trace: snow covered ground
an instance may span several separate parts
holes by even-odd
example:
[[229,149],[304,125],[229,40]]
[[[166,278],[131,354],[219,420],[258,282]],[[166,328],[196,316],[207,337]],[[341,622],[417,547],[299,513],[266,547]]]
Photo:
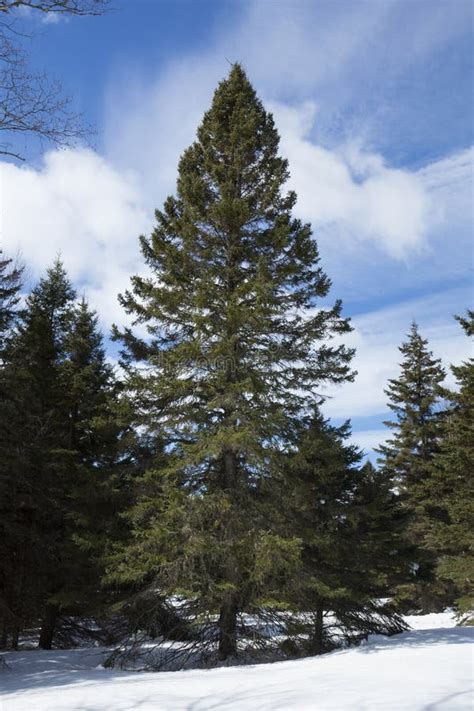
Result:
[[0,672],[0,711],[212,711],[229,710],[290,711],[294,710],[321,711],[456,711],[473,709],[473,658],[474,628],[456,627],[450,613],[406,618],[414,630],[389,638],[374,636],[363,646],[308,659],[253,666],[157,673],[135,673],[105,670],[99,666],[106,650],[82,649],[62,651],[27,651],[4,654],[11,670]]

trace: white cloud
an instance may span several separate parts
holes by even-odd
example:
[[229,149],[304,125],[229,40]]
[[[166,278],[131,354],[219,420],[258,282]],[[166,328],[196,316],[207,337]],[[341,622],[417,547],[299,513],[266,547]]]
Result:
[[316,108],[314,104],[307,103],[297,108],[292,108],[278,104],[271,106],[281,133],[282,153],[289,158],[291,174],[290,185],[298,195],[297,211],[316,228],[323,226],[331,226],[354,241],[370,240],[394,258],[403,258],[413,251],[418,251],[424,248],[430,213],[430,199],[422,181],[417,175],[408,171],[392,169],[386,166],[382,156],[364,151],[355,144],[343,147],[338,151],[332,151],[314,144],[308,137],[316,116]]
[[1,193],[3,205],[1,212],[1,244],[8,253],[20,251],[36,279],[49,266],[59,252],[70,275],[79,289],[84,289],[92,302],[100,311],[104,324],[109,325],[114,319],[122,319],[123,315],[117,301],[117,294],[129,285],[129,275],[135,272],[141,261],[138,248],[138,234],[149,230],[151,221],[143,206],[143,202],[132,173],[119,173],[104,159],[89,150],[66,150],[47,153],[42,168],[22,167],[0,162]]
[[220,66],[201,57],[194,62],[192,56],[186,61],[172,62],[163,73],[150,81],[142,81],[135,72],[120,77],[120,81],[109,87],[106,99],[105,130],[105,154],[110,162],[121,170],[133,169],[140,180],[143,197],[150,209],[159,206],[167,195],[175,190],[179,156],[194,139],[197,127],[205,110],[209,107],[215,87],[229,66]]
[[[13,255],[20,249],[36,279],[60,252],[76,285],[85,291],[99,312],[106,328],[113,321],[124,321],[116,295],[128,287],[130,275],[144,268],[138,245],[138,234],[149,232],[152,222],[150,202],[135,173],[114,167],[110,161],[86,149],[50,152],[39,169],[0,163],[2,208],[1,235],[2,246]],[[357,272],[357,251],[348,262],[343,252],[348,224],[360,223],[361,238],[368,244],[372,238],[362,223],[377,218],[377,210],[363,194],[372,180],[390,183],[393,177],[379,156],[362,152],[354,146],[348,148],[346,155],[332,154],[308,143],[303,131],[313,119],[313,107],[309,105],[298,110],[287,110],[282,122],[284,139],[290,148],[295,185],[300,194],[299,210],[305,218],[335,226],[331,234],[333,245],[352,280]],[[350,339],[357,350],[356,367],[359,373],[356,383],[345,388],[326,406],[331,415],[345,416],[380,412],[385,409],[384,387],[388,378],[396,374],[397,349],[413,316],[424,326],[435,327],[433,348],[441,355],[456,362],[457,343],[462,350],[462,337],[451,319],[461,303],[467,306],[469,295],[446,301],[444,294],[419,302],[408,302],[391,310],[381,310],[355,319],[356,330]],[[426,167],[417,178],[435,199],[438,221],[452,223],[460,213],[466,215],[470,186],[470,151]],[[396,230],[394,223],[386,225],[384,233],[389,250],[391,230]],[[437,246],[437,258],[443,259],[443,244]],[[452,245],[444,245],[449,255],[453,252]],[[356,170],[361,182],[352,179]]]
[[42,14],[41,21],[43,24],[52,25],[58,24],[61,22],[66,22],[68,19],[66,15],[58,12],[49,12]]
[[351,437],[351,443],[356,445],[367,453],[372,452],[382,444],[383,444],[390,435],[388,428],[380,429],[361,430],[354,433]]
[[[338,231],[338,238],[351,243],[369,241],[397,260],[412,252],[418,252],[426,246],[426,236],[430,221],[430,199],[422,179],[416,173],[388,168],[382,156],[363,150],[354,143],[333,151],[312,142],[308,136],[317,117],[315,104],[307,102],[297,107],[268,102],[268,108],[274,111],[277,126],[281,134],[281,152],[289,159],[291,175],[289,184],[298,194],[297,213],[317,227],[323,226]],[[190,66],[181,63],[173,64],[165,74],[150,84],[142,85],[134,80],[116,90],[111,89],[108,101],[106,154],[118,168],[133,167],[141,177],[146,202],[150,207],[161,203],[167,194],[174,191],[179,155],[192,140],[203,112],[209,104],[219,76],[215,63],[202,61]]]

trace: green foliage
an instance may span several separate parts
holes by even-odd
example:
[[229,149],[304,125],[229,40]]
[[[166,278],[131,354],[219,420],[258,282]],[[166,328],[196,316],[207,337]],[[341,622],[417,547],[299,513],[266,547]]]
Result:
[[436,551],[427,545],[427,538],[433,516],[436,516],[437,503],[433,499],[433,461],[439,450],[444,419],[442,383],[445,375],[439,359],[435,359],[429,349],[427,340],[420,336],[417,325],[413,322],[407,341],[399,349],[403,356],[400,377],[390,380],[386,393],[389,398],[389,406],[396,416],[396,420],[384,423],[393,430],[393,437],[378,449],[382,455],[381,462],[387,475],[393,478],[402,497],[405,508],[411,517],[407,529],[407,541],[419,549],[413,559],[417,572],[416,579],[413,585],[400,590],[400,594],[408,601],[412,601],[426,611],[442,608],[449,602],[449,591],[436,580]]
[[[431,522],[426,544],[437,556],[437,573],[440,579],[454,586],[453,596],[456,600],[456,606],[461,615],[471,614],[474,607],[474,504],[473,474],[474,468],[474,361],[472,358],[451,368],[457,383],[457,390],[446,390],[444,394],[449,403],[439,450],[434,459],[430,502]],[[456,317],[469,337],[474,335],[474,312],[468,310],[467,317]]]
[[0,248],[0,365],[2,363],[12,330],[18,318],[19,314],[20,292],[23,268],[13,264],[12,259],[4,257]]
[[[40,645],[50,647],[61,617],[120,613],[136,640],[142,633],[190,643],[180,656],[210,644],[222,661],[232,657],[252,639],[253,649],[266,641],[266,625],[278,623],[288,633],[277,654],[322,653],[343,641],[356,642],[369,633],[401,631],[404,624],[390,601],[393,594],[423,597],[422,605],[445,604],[448,590],[463,614],[472,604],[472,451],[473,361],[452,368],[460,388],[454,393],[442,389],[444,372],[413,324],[407,343],[402,345],[401,377],[388,382],[393,436],[381,449],[383,469],[377,471],[348,440],[350,423],[335,428],[320,413],[322,386],[351,380],[351,351],[340,338],[352,330],[339,301],[328,303],[330,282],[320,265],[317,245],[310,228],[292,215],[297,196],[284,190],[289,174],[272,116],[266,112],[240,65],[235,65],[218,87],[193,143],[180,159],[176,192],[156,213],[156,224],[150,236],[140,238],[147,274],[132,277],[130,290],[119,298],[133,325],[113,334],[122,344],[123,382],[118,383],[106,357],[96,315],[76,295],[59,259],[20,307],[21,270],[0,258],[0,622],[13,647],[21,627],[42,621]],[[459,322],[473,335],[472,312]],[[441,410],[443,398],[451,401],[447,413]]]
[[386,392],[389,399],[388,406],[396,414],[396,420],[383,423],[394,431],[393,439],[379,449],[384,466],[391,471],[400,487],[414,504],[419,496],[423,497],[423,482],[429,474],[431,460],[437,450],[442,424],[443,414],[441,408],[441,391],[440,387],[445,375],[439,359],[435,359],[427,347],[427,340],[420,336],[417,325],[413,323],[407,341],[399,349],[403,356],[400,378],[390,380]]
[[54,503],[56,497],[55,488],[59,479],[59,463],[66,449],[65,439],[57,436],[65,421],[64,412],[60,407],[62,392],[59,367],[65,331],[71,316],[71,305],[74,294],[60,265],[56,264],[29,297],[23,318],[9,348],[7,363],[2,374],[4,385],[2,447],[2,533],[3,559],[7,565],[5,602],[9,617],[18,625],[31,618],[41,605],[44,592],[55,569],[54,550],[62,532],[57,519]]
[[309,637],[309,647],[314,652],[326,651],[334,644],[329,627],[323,625],[323,616],[330,614],[333,626],[337,622],[338,635],[343,628],[350,639],[367,632],[398,631],[402,628],[400,618],[388,604],[376,603],[377,599],[390,597],[395,583],[408,579],[408,550],[403,538],[406,517],[393,490],[393,482],[383,473],[375,470],[369,462],[360,467],[361,453],[356,447],[345,442],[350,435],[349,423],[334,428],[317,410],[311,419],[302,424],[296,452],[290,456],[286,477],[289,525],[302,539],[302,569],[295,583],[294,594],[297,607],[305,612],[304,620],[296,626],[296,631]]
[[90,591],[98,589],[100,577],[97,555],[93,554],[92,536],[103,526],[107,499],[106,482],[116,457],[118,431],[112,408],[116,390],[112,370],[106,362],[96,318],[84,301],[76,305],[75,294],[61,264],[58,260],[28,297],[24,314],[9,345],[7,361],[2,373],[3,389],[1,459],[2,515],[2,559],[5,563],[6,589],[3,598],[6,611],[18,628],[34,621],[45,611],[50,631],[42,643],[49,647],[54,629],[54,619],[61,609],[85,609]]

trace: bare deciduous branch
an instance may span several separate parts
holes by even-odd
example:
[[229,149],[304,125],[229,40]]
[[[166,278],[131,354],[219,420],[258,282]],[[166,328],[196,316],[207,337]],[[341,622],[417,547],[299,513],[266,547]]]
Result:
[[97,15],[102,14],[110,4],[110,0],[0,0],[0,12],[9,13],[18,8],[25,8],[46,13],[52,12],[57,13],[80,15]]
[[90,127],[84,126],[80,115],[71,111],[71,100],[63,92],[60,83],[51,79],[48,75],[31,70],[28,63],[28,56],[20,44],[21,38],[31,36],[22,31],[22,23],[18,24],[20,16],[14,11],[24,8],[43,13],[57,13],[77,15],[99,15],[106,11],[111,0],[0,0],[0,22],[0,135],[10,136],[11,140],[0,141],[0,154],[23,161],[21,151],[17,149],[17,141],[14,137],[20,135],[44,139],[57,146],[67,146],[76,140],[84,138],[91,133]]

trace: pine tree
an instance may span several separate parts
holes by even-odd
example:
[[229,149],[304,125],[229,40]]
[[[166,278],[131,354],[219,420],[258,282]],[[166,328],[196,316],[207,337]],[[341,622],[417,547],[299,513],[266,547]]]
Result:
[[[411,521],[408,527],[408,540],[419,546],[419,557],[413,561],[417,566],[418,591],[415,595],[422,606],[427,609],[440,605],[443,591],[437,590],[434,581],[435,556],[427,550],[425,543],[430,517],[428,509],[431,496],[433,458],[437,454],[443,425],[442,392],[440,387],[446,375],[439,359],[434,358],[427,341],[420,336],[417,325],[413,322],[407,341],[399,349],[403,356],[400,378],[390,380],[386,392],[389,398],[388,406],[396,414],[396,420],[383,423],[394,431],[393,437],[377,450],[382,454],[381,463],[388,476],[392,477],[402,496],[407,510],[411,515]],[[413,585],[409,590],[409,595],[413,594]]]
[[221,82],[198,130],[197,139],[184,153],[179,164],[176,196],[167,198],[150,238],[141,237],[142,251],[151,276],[132,278],[132,290],[120,298],[127,312],[147,328],[149,338],[141,338],[129,329],[118,335],[125,341],[124,365],[128,367],[128,389],[133,392],[144,426],[163,435],[170,456],[166,467],[148,472],[143,483],[145,490],[131,515],[135,532],[134,542],[116,569],[117,575],[150,582],[166,597],[180,591],[201,610],[218,614],[220,659],[236,654],[238,613],[262,602],[267,589],[266,564],[271,546],[274,571],[286,568],[297,544],[271,535],[273,511],[270,480],[272,456],[291,440],[294,419],[311,403],[318,402],[321,384],[348,380],[351,352],[342,345],[329,344],[328,339],[351,329],[341,314],[341,302],[329,307],[324,301],[331,284],[319,265],[318,249],[310,228],[291,215],[297,196],[282,191],[288,176],[288,162],[278,155],[279,138],[271,115],[265,111],[240,65],[234,65],[227,79]]
[[303,543],[302,569],[295,583],[294,599],[297,609],[305,613],[290,625],[311,653],[322,653],[337,645],[342,633],[350,643],[369,633],[397,632],[403,629],[403,623],[390,604],[377,600],[390,597],[395,584],[405,580],[409,575],[407,546],[403,539],[406,517],[392,489],[392,482],[368,462],[361,467],[362,454],[356,446],[346,443],[350,433],[349,421],[339,427],[332,426],[317,410],[309,421],[303,421],[295,452],[290,455],[286,470],[286,479],[289,522]]
[[[459,365],[450,367],[458,383],[456,390],[446,390],[444,394],[449,403],[439,450],[434,460],[429,506],[430,518],[430,528],[427,538],[427,546],[438,558],[437,575],[448,584],[454,586],[453,599],[460,614],[472,614],[474,602],[473,592],[474,584],[474,516],[473,497],[474,445],[474,359],[470,358]],[[474,311],[468,311],[467,316],[457,318],[467,335],[472,337],[474,333]]]

